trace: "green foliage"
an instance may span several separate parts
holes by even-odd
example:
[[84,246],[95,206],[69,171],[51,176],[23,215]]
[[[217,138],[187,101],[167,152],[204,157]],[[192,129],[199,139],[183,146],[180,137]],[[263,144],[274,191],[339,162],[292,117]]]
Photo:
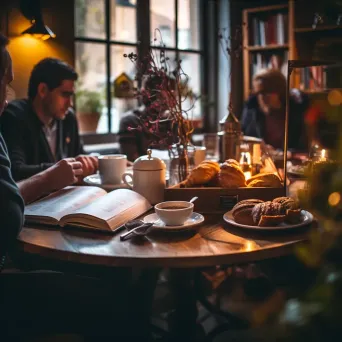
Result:
[[80,90],[76,92],[76,109],[78,113],[86,114],[97,113],[102,113],[103,106],[101,98],[101,93],[93,91],[85,90]]

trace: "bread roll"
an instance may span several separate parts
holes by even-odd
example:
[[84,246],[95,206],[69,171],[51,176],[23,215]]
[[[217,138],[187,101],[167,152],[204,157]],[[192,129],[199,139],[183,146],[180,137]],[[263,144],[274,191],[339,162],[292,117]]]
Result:
[[253,222],[259,226],[267,226],[280,223],[285,220],[285,215],[282,214],[282,209],[281,204],[269,201],[261,203],[260,203],[254,206],[253,210],[252,211]]
[[221,187],[226,188],[235,188],[244,187],[246,186],[246,182],[244,174],[239,164],[235,161],[228,160],[222,164],[221,167],[220,171],[218,175],[219,182]]
[[277,175],[273,173],[260,173],[248,179],[246,183],[248,187],[282,187],[282,183],[278,175]]
[[234,221],[240,224],[248,225],[252,225],[252,226],[256,225],[253,220],[252,213],[252,211],[254,207],[261,200],[256,200],[250,199],[252,200],[245,200],[238,203],[233,207],[232,211],[232,215],[234,219]]
[[301,214],[301,209],[298,202],[295,200],[289,197],[280,197],[273,200],[274,203],[278,203],[281,205],[283,214],[286,215],[285,220],[286,222],[291,223],[298,223],[300,222]]

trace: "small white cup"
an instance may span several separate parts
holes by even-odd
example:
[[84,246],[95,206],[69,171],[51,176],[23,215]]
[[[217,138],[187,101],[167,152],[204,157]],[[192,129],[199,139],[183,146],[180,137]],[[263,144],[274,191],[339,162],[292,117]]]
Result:
[[126,170],[127,164],[127,156],[122,154],[113,154],[111,155],[102,155],[98,157],[99,167],[99,172],[102,184],[120,184],[122,180],[122,176]]
[[170,226],[174,226],[183,225],[188,218],[193,214],[194,204],[186,201],[168,201],[166,202],[162,202],[157,204],[154,208],[156,213],[160,220],[162,220],[166,225]]
[[194,162],[195,166],[199,165],[200,163],[206,159],[206,147],[202,146],[195,146],[194,158]]

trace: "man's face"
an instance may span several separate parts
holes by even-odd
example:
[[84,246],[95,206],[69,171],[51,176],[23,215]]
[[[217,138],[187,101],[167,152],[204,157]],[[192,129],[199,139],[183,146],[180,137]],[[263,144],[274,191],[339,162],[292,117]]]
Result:
[[45,93],[42,95],[42,99],[44,110],[47,115],[53,119],[63,120],[65,117],[69,108],[73,106],[74,86],[74,80],[63,80],[60,86],[52,90],[51,91],[47,89]]
[[0,82],[0,115],[2,114],[7,105],[7,94],[9,85],[13,80],[13,76],[12,61],[7,49],[4,49],[2,53],[4,54],[4,60],[6,61],[5,66],[5,72],[3,77],[1,81]]

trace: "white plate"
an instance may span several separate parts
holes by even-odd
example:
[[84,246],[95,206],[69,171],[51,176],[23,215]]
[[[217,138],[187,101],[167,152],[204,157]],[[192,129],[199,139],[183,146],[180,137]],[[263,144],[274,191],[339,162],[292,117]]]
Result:
[[313,216],[310,212],[303,210],[301,212],[301,222],[299,223],[294,224],[282,223],[276,226],[272,226],[264,227],[246,225],[240,224],[235,222],[231,213],[231,211],[225,213],[223,217],[226,222],[232,225],[240,228],[256,230],[283,230],[296,228],[308,225],[309,224],[313,221]]
[[159,219],[158,218],[157,214],[154,213],[146,216],[143,221],[147,223],[150,222],[156,222],[153,226],[153,228],[160,230],[167,231],[178,231],[187,230],[192,228],[204,222],[204,218],[201,214],[193,212],[189,219],[182,225],[176,226],[169,226],[165,225],[165,223]]
[[111,191],[116,189],[125,188],[129,188],[125,183],[121,182],[121,184],[102,184],[101,179],[99,174],[92,174],[94,175],[90,175],[84,178],[84,182],[89,185],[93,186],[97,186],[107,191]]

